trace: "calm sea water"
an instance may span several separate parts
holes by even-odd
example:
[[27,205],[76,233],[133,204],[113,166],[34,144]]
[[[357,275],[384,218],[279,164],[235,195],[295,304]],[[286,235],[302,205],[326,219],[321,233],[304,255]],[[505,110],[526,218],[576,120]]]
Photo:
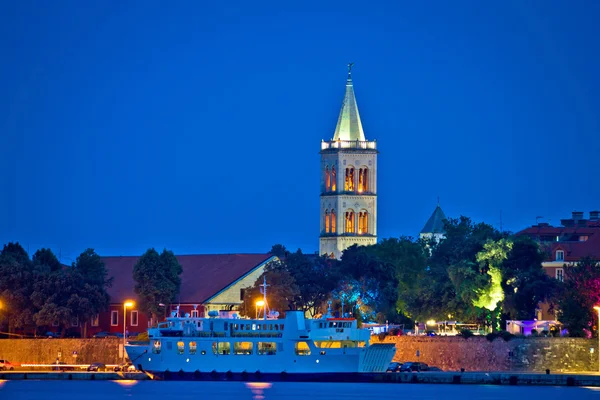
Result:
[[443,399],[482,400],[533,399],[562,399],[567,398],[581,400],[600,399],[600,388],[566,387],[500,386],[406,384],[305,383],[290,383],[286,382],[266,383],[232,382],[116,381],[0,381],[0,400],[36,400],[40,399],[81,400],[106,399],[114,400],[135,398],[142,399],[152,399],[203,400],[207,399],[230,400],[266,400],[289,399],[328,400],[376,399],[437,400]]

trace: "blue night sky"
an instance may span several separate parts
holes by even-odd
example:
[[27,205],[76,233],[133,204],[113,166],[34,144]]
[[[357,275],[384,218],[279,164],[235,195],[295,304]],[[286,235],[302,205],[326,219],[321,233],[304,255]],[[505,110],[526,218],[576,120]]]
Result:
[[66,264],[89,246],[102,255],[138,255],[150,247],[173,249],[176,253],[267,252],[275,242],[311,253],[318,250],[319,218],[319,141],[332,138],[345,89],[346,63],[356,62],[353,73],[355,91],[367,140],[378,140],[378,237],[416,236],[436,206],[437,196],[447,216],[466,215],[499,227],[501,212],[504,229],[516,231],[534,223],[538,215],[555,224],[575,210],[599,210],[600,86],[600,1],[416,2],[346,1],[340,2],[154,1],[13,1],[0,5],[0,149],[0,243],[19,240],[31,253],[40,246],[53,248]]

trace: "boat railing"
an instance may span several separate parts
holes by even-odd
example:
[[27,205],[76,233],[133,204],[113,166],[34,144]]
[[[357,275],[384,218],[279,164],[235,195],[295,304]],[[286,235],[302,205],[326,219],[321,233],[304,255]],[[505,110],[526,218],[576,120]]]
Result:
[[283,333],[279,332],[254,332],[250,333],[250,332],[246,333],[238,332],[233,332],[232,334],[231,332],[231,337],[254,337],[275,338],[281,338]]

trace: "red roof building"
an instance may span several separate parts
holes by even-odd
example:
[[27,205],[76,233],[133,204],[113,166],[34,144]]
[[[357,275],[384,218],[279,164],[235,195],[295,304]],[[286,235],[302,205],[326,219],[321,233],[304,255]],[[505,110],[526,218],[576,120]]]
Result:
[[584,218],[584,212],[574,211],[570,219],[562,219],[559,227],[551,226],[547,223],[540,223],[516,233],[516,236],[527,236],[539,242],[542,249],[546,251],[547,257],[542,265],[548,274],[562,281],[564,276],[564,267],[575,264],[583,257],[590,257],[600,260],[600,211],[590,211],[588,220]]
[[[207,254],[205,255],[182,255],[177,258],[182,267],[180,294],[167,312],[177,311],[182,314],[201,317],[210,310],[224,311],[237,311],[243,301],[244,289],[253,285],[263,272],[266,265],[277,258],[270,254]],[[116,257],[102,257],[109,276],[113,278],[112,286],[108,290],[111,299],[110,309],[91,323],[92,329],[87,331],[89,336],[101,331],[129,334],[145,332],[151,322],[148,316],[137,308],[139,303],[134,291],[133,269],[139,256],[118,256]],[[128,307],[124,316],[124,304],[128,299],[134,302],[134,307]]]

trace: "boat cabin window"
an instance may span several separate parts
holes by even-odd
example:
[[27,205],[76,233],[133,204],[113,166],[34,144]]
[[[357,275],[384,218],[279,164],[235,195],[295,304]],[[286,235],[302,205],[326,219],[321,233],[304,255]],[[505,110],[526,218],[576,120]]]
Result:
[[234,354],[237,355],[252,355],[253,351],[253,342],[234,342]]
[[191,341],[190,343],[189,341],[189,354],[192,355],[196,354],[197,348],[197,343],[195,341]]
[[185,346],[184,342],[183,341],[179,341],[177,342],[178,354],[184,354]]
[[263,330],[267,330],[267,324],[263,324]]
[[284,324],[280,324],[280,330],[284,330]]
[[167,350],[172,350],[172,343],[171,341],[167,341]]
[[153,344],[152,351],[153,353],[158,354],[161,352],[161,341],[159,340],[155,340]]
[[231,351],[231,347],[229,342],[213,342],[212,348],[214,354],[223,355],[229,355]]
[[275,324],[274,327],[274,328],[277,332],[278,328],[278,324]]
[[303,356],[307,356],[311,354],[310,347],[309,347],[307,342],[296,342],[295,347],[295,354],[298,355]]
[[227,331],[228,329],[228,322],[224,322],[224,330]]
[[258,342],[258,349],[257,351],[258,355],[275,355],[277,350],[275,342]]

